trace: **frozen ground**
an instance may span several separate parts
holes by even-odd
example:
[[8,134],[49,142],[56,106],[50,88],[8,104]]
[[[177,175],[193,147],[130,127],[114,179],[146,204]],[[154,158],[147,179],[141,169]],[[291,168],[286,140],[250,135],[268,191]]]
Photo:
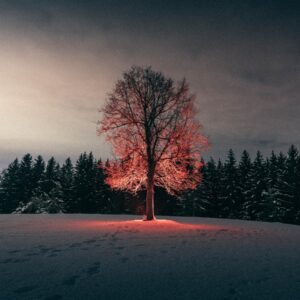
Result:
[[32,299],[43,300],[75,299],[142,300],[153,299],[267,299],[300,299],[300,226],[287,225],[275,223],[266,223],[198,218],[169,218],[155,222],[144,222],[136,220],[137,216],[87,215],[0,215],[0,300]]

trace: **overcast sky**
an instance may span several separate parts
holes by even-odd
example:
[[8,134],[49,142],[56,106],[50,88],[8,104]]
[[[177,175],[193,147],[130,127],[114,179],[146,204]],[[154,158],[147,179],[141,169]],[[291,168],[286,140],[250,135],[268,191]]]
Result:
[[191,90],[196,94],[200,109],[199,117],[212,146],[204,156],[225,157],[229,148],[233,148],[238,154],[246,147],[252,155],[259,149],[266,155],[272,150],[285,152],[292,142],[300,148],[300,8],[296,1],[124,1],[45,1],[41,0],[29,1],[0,0],[0,168],[4,167],[17,156],[21,157],[24,153],[41,154],[47,159],[53,154],[60,162],[70,155],[74,160],[82,151],[93,151],[96,156],[109,157],[111,149],[104,139],[96,135],[96,123],[101,117],[98,110],[122,73],[134,65],[151,66],[176,80],[185,77],[190,84]]

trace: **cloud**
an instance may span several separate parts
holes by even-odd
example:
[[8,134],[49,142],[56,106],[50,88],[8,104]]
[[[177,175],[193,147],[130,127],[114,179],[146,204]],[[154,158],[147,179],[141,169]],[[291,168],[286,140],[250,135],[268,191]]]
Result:
[[58,1],[0,1],[0,85],[0,150],[3,166],[18,154],[32,151],[46,155],[55,155],[62,158],[70,155],[76,157],[80,152],[93,150],[97,156],[110,156],[110,147],[103,139],[96,136],[96,121],[101,117],[97,111],[120,75],[132,65],[148,65],[176,79],[180,79],[185,76],[190,84],[192,92],[196,93],[200,109],[199,117],[203,124],[205,133],[209,136],[213,147],[206,155],[225,156],[228,149],[233,148],[239,152],[246,147],[253,154],[260,148],[265,154],[273,150],[285,150],[288,144],[293,143],[300,146],[298,135],[300,124],[298,116],[300,112],[299,94],[300,90],[299,64],[299,15],[291,6],[275,0],[272,4],[234,0],[231,4],[200,1],[153,1],[149,2],[133,1]]

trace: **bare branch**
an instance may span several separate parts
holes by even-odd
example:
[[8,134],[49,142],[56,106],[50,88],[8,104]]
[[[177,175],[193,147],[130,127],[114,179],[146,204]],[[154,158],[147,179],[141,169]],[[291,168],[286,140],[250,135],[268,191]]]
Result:
[[117,82],[114,91],[110,94],[106,105],[101,111],[104,115],[98,129],[98,133],[106,133],[108,139],[112,144],[117,159],[108,169],[108,183],[114,188],[135,192],[146,187],[149,174],[154,173],[154,185],[163,187],[171,193],[195,187],[201,178],[199,171],[200,165],[200,151],[207,143],[207,139],[200,133],[201,127],[195,116],[196,112],[194,103],[195,97],[189,93],[189,89],[185,79],[175,85],[173,81],[164,77],[161,73],[155,72],[150,68],[132,67],[130,71],[124,74],[123,78]]

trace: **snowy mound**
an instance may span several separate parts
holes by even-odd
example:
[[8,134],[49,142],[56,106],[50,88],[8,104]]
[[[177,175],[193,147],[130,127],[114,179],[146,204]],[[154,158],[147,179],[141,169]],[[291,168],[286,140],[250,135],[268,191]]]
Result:
[[146,222],[138,220],[137,216],[87,215],[0,215],[0,300],[37,299],[48,300],[73,299],[198,299],[300,299],[300,227],[275,223],[268,223],[198,218],[165,218],[161,220]]

